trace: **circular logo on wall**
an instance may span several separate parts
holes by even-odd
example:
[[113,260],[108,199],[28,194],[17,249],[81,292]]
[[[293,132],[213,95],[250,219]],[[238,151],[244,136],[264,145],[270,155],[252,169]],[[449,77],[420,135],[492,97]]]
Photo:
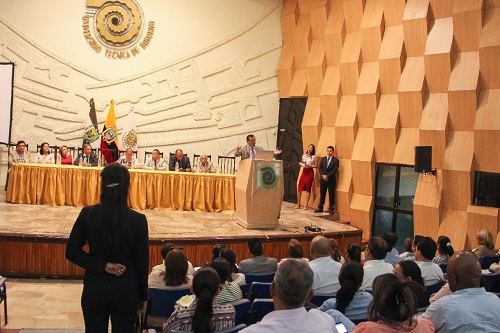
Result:
[[96,53],[100,53],[104,49],[104,53],[107,58],[114,59],[127,59],[133,56],[140,54],[140,48],[145,49],[149,45],[154,33],[154,21],[149,21],[146,28],[144,13],[136,0],[120,0],[116,1],[100,0],[86,0],[87,11],[82,19],[84,36],[87,42]]

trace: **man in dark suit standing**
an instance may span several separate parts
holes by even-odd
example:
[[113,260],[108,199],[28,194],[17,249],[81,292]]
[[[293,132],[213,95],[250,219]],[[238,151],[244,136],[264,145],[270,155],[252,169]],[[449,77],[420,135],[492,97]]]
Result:
[[329,212],[331,216],[333,213],[334,204],[336,181],[336,174],[338,170],[339,164],[339,160],[333,156],[334,150],[333,146],[327,146],[327,156],[323,157],[320,162],[319,166],[320,180],[320,202],[318,206],[318,209],[313,212],[318,213],[323,212],[323,207],[325,202],[327,189],[329,193]]
[[190,162],[189,157],[183,155],[183,151],[180,149],[175,150],[175,155],[170,156],[169,165],[169,170],[172,171],[187,172],[191,172],[191,166]]

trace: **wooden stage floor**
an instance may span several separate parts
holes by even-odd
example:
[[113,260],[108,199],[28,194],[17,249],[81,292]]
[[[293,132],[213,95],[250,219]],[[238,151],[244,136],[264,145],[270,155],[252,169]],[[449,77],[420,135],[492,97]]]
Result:
[[[305,211],[301,209],[294,209],[294,204],[283,202],[278,228],[271,230],[249,230],[237,224],[234,214],[220,213],[207,213],[190,211],[154,210],[146,210],[140,211],[148,218],[152,265],[159,261],[159,249],[164,242],[171,241],[178,245],[183,246],[189,260],[195,265],[200,265],[209,260],[212,246],[217,243],[224,243],[234,249],[238,256],[238,260],[244,259],[250,256],[246,247],[246,241],[253,236],[270,243],[265,246],[267,255],[273,255],[279,259],[286,256],[286,247],[290,238],[295,237],[303,243],[305,257],[309,255],[309,242],[317,233],[304,233],[304,227],[312,225],[322,228],[325,236],[337,238],[342,248],[346,247],[348,242],[361,242],[361,230],[340,221],[334,221],[327,213],[315,214],[312,209]],[[83,272],[79,269],[61,269],[45,273],[42,268],[37,269],[23,268],[14,260],[8,260],[3,254],[7,252],[16,257],[24,255],[31,256],[50,254],[64,258],[64,247],[74,222],[82,208],[67,206],[52,207],[41,205],[10,204],[5,202],[5,191],[0,196],[0,238],[2,258],[0,260],[0,270],[4,275],[29,276],[33,275],[62,276],[79,276]],[[38,262],[37,265],[50,266],[51,262]],[[62,252],[58,255],[49,251]],[[58,263],[68,268],[66,263]],[[41,246],[46,243],[51,245]]]

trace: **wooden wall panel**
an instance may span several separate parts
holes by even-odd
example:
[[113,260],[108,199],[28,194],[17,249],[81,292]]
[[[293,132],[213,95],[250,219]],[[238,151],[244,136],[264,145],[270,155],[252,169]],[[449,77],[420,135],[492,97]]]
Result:
[[420,174],[414,198],[414,235],[428,235],[429,231],[436,232],[439,228],[441,220],[442,210],[441,198],[443,187],[442,171],[438,170],[436,175]]
[[430,5],[434,19],[439,19],[449,17],[452,15],[453,11],[454,5],[457,1],[458,0],[430,0]]
[[346,34],[346,30],[344,17],[343,12],[343,1],[336,1],[332,6],[325,30],[325,37],[324,35],[326,57],[328,66],[336,66],[339,64],[342,50]]
[[373,62],[378,60],[381,44],[383,38],[385,27],[383,12],[383,0],[371,0],[366,4],[361,23],[361,32],[362,54],[363,62]]
[[459,210],[447,209],[443,209],[442,218],[441,216],[442,221],[437,235],[433,236],[434,240],[440,235],[447,235],[450,239],[453,245],[454,249],[462,249],[466,248],[467,222],[467,215],[465,211]]
[[306,74],[306,70],[305,69],[295,70],[292,80],[292,83],[290,87],[289,93],[290,97],[304,97],[308,96],[308,91]]
[[362,63],[361,52],[361,37],[360,33],[349,33],[346,37],[340,60],[340,70],[342,93],[345,95],[355,95],[358,81]]
[[338,110],[342,96],[340,84],[340,71],[338,66],[328,66],[326,71],[325,76],[321,90],[320,98],[322,119],[323,126],[335,126]]
[[500,230],[500,209],[491,207],[485,207],[469,205],[467,208],[467,242],[466,247],[471,249],[477,247],[476,237],[476,233],[482,229],[486,229],[490,231],[494,236],[496,241],[496,236]]
[[453,32],[459,52],[469,52],[478,51],[482,28],[483,6],[483,0],[455,0],[453,10]]
[[412,128],[401,128],[399,137],[396,146],[393,161],[393,163],[397,164],[414,165],[414,147],[420,145],[419,134],[419,130]]
[[398,26],[402,26],[402,22],[406,3],[406,0],[383,0],[384,12],[384,16],[385,26],[388,27]]
[[420,124],[421,116],[427,95],[427,87],[425,81],[425,76],[424,57],[412,57],[407,59],[405,67],[402,73],[398,90],[398,96],[401,125],[403,127],[418,128]]
[[436,20],[428,36],[426,44],[424,56],[425,64],[425,72],[427,85],[430,92],[446,92],[448,88],[451,70],[452,45],[453,37],[453,19],[450,17]]
[[382,95],[379,104],[374,125],[374,138],[375,158],[377,162],[391,163],[393,160],[396,146],[400,130],[399,111],[398,94],[393,94],[391,95]]
[[419,132],[420,138],[420,144],[423,146],[432,146],[432,169],[438,168],[440,169],[443,167],[444,155],[446,147],[446,141],[448,132],[447,128],[448,120],[448,97],[446,93],[435,93],[429,95],[428,101],[423,111]]
[[356,113],[356,96],[352,95],[344,95],[341,100],[335,125],[336,129],[335,136],[336,134],[336,144],[337,158],[347,158],[350,160],[358,127]]
[[394,94],[398,92],[398,90],[401,74],[405,64],[406,58],[405,50],[403,42],[403,31],[402,26],[396,26],[387,28],[384,35],[381,46],[379,58],[380,89],[382,94]]
[[366,0],[344,0],[343,5],[344,14],[346,25],[346,32],[349,33],[355,32],[359,32],[364,9]]
[[315,143],[318,142],[321,131],[322,126],[320,106],[320,97],[309,97],[305,110],[302,123],[302,132],[304,136],[310,139],[309,142]]
[[323,82],[323,78],[325,74],[327,65],[326,60],[324,44],[323,39],[316,39],[312,41],[311,50],[308,58],[306,70],[306,76],[308,88],[308,96],[319,96],[320,94]]
[[352,164],[353,188],[354,193],[357,193],[372,196],[375,194],[373,183],[375,182],[374,177],[375,172],[374,157],[374,132],[372,128],[359,128],[358,131],[353,149],[353,153],[351,158]]
[[380,87],[378,62],[364,62],[362,68],[356,92],[357,100],[357,114],[359,127],[373,128],[377,109],[380,97]]
[[363,230],[363,241],[365,241],[372,237],[371,229],[373,216],[374,207],[373,202],[373,197],[361,194],[353,193],[350,206],[350,219],[351,225],[355,226]]
[[405,9],[403,17],[403,30],[405,43],[406,53],[409,57],[418,57],[424,55],[426,40],[431,25],[430,14],[429,0],[408,0]]
[[351,221],[350,214],[350,205],[352,198],[353,190],[351,159],[341,159],[339,162],[339,170],[338,174],[343,176],[340,176],[337,183],[336,194],[336,210],[339,214],[339,218],[344,221]]
[[481,92],[480,100],[474,124],[474,143],[475,169],[480,171],[491,172],[498,172],[500,169],[500,153],[493,154],[490,152],[500,152],[500,89],[494,90],[485,90]]
[[480,66],[481,78],[481,89],[499,89],[500,87],[500,67],[500,61],[498,61],[500,52],[500,35],[499,31],[500,21],[500,7],[496,7],[492,8],[488,8],[485,12],[483,20],[483,28],[481,34],[480,46],[479,51],[481,68]]

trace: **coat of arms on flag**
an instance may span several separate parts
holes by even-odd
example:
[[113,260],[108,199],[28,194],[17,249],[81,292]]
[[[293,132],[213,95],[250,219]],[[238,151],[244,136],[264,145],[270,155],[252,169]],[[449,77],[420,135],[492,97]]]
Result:
[[84,140],[88,143],[92,143],[99,139],[99,134],[96,129],[94,125],[90,125],[86,127],[84,131]]
[[121,146],[124,150],[129,148],[136,152],[137,148],[137,144],[138,140],[136,128],[135,115],[134,110],[134,106],[131,106],[126,122],[125,126],[124,126],[120,142],[121,142]]
[[114,142],[117,137],[117,136],[113,128],[112,127],[110,128],[105,129],[102,134],[102,139],[108,144],[110,144]]

